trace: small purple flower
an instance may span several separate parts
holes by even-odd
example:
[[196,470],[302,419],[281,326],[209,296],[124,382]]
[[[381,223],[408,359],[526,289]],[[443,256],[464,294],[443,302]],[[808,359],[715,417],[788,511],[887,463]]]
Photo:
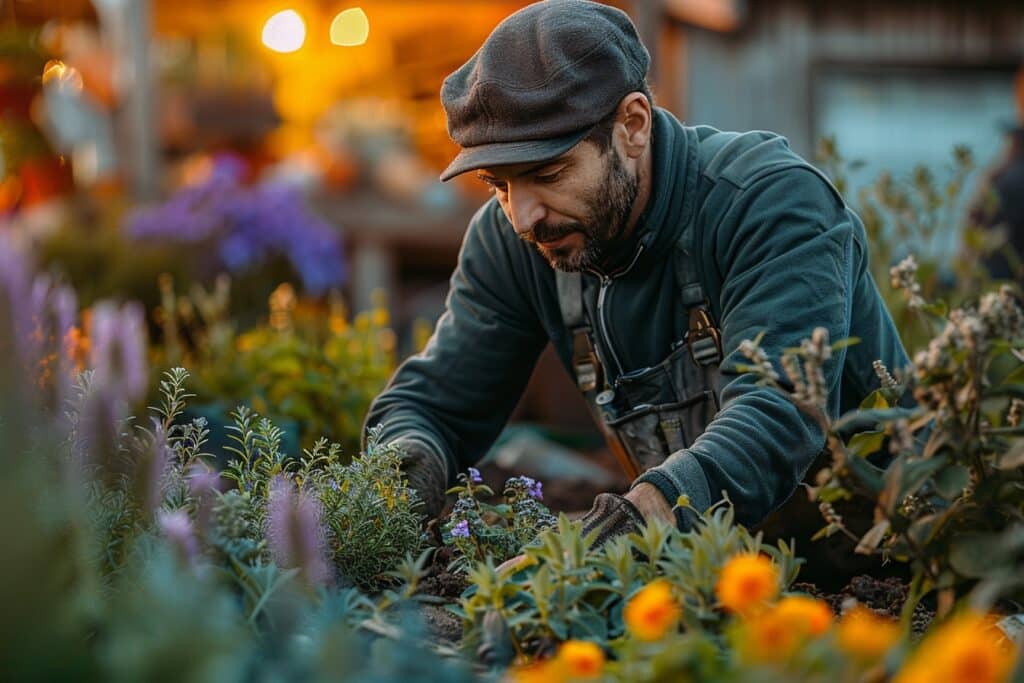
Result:
[[469,478],[472,483],[482,483],[483,479],[478,469],[473,467],[468,468]]
[[527,494],[535,500],[542,501],[543,499],[542,486],[542,482],[538,481],[533,481],[532,485],[528,487]]
[[469,524],[468,520],[462,520],[453,527],[450,532],[453,537],[469,538],[470,534]]
[[330,486],[333,491],[337,492],[341,489],[337,482],[334,478],[330,478],[329,483]]
[[95,382],[102,387],[114,390],[116,395],[130,403],[142,398],[148,387],[145,333],[145,316],[141,305],[136,302],[127,303],[120,307],[110,302],[100,302],[93,307],[90,329],[91,363],[95,371]]
[[199,551],[198,544],[189,515],[184,509],[179,509],[172,512],[162,511],[158,512],[158,523],[161,533],[171,544],[184,562],[192,566]]
[[285,475],[277,475],[270,483],[267,518],[267,537],[272,556],[280,567],[297,567],[301,569],[308,582],[312,584],[328,584],[331,579],[331,572],[326,555],[326,535],[321,522],[321,507],[311,493],[297,489],[294,483]]

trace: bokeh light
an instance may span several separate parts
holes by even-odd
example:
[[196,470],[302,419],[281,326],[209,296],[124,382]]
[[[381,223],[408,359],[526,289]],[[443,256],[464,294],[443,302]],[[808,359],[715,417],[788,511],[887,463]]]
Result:
[[333,44],[340,46],[350,47],[362,45],[367,41],[369,33],[369,21],[365,12],[360,8],[351,8],[341,12],[333,19],[330,29],[330,39]]
[[269,18],[264,25],[262,33],[262,43],[270,49],[280,53],[290,53],[299,50],[305,42],[306,32],[305,23],[297,11],[289,9],[278,12]]
[[83,87],[82,75],[73,67],[66,65],[63,61],[54,59],[47,62],[43,69],[42,80],[43,85],[62,89],[67,88],[75,92],[80,92]]

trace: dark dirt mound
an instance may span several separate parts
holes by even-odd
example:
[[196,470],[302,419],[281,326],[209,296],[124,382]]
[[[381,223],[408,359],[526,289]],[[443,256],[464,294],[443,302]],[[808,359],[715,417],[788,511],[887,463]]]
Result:
[[[897,577],[877,578],[866,575],[860,575],[852,578],[848,584],[837,593],[831,593],[823,591],[813,583],[799,582],[792,586],[792,590],[806,593],[826,601],[837,615],[841,613],[846,603],[853,601],[870,608],[882,615],[898,618],[908,595],[908,584]],[[912,623],[912,631],[918,634],[923,633],[934,617],[934,610],[922,601],[915,610]]]

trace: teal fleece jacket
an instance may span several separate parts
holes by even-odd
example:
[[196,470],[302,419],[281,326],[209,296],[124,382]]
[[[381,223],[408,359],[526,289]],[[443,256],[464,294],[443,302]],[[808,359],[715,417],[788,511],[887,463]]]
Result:
[[[672,505],[684,493],[696,509],[705,509],[726,493],[735,505],[738,522],[754,525],[789,498],[826,442],[820,428],[779,391],[757,385],[755,376],[734,369],[746,361],[738,349],[741,342],[763,333],[762,347],[776,363],[785,348],[796,346],[818,326],[826,328],[832,341],[856,336],[861,342],[835,353],[825,367],[832,416],[853,408],[878,385],[871,363],[878,358],[891,368],[903,368],[910,362],[870,273],[865,228],[831,185],[791,150],[783,137],[765,132],[726,134],[707,126],[687,127],[664,109],[655,108],[652,193],[635,233],[635,248],[621,260],[640,254],[627,272],[617,275],[606,293],[606,319],[612,349],[602,349],[609,382],[623,373],[660,363],[688,326],[675,279],[675,245],[686,220],[695,220],[698,271],[723,339],[721,409],[703,435],[637,480],[654,483]],[[540,352],[549,340],[571,374],[571,338],[561,319],[553,270],[531,245],[520,240],[494,198],[471,219],[451,282],[445,311],[425,349],[402,364],[368,413],[367,426],[383,424],[383,439],[409,443],[424,456],[411,466],[410,478],[415,486],[437,489],[454,483],[457,473],[474,464],[492,445],[519,399]],[[584,304],[591,321],[595,318],[598,277],[583,274]],[[441,494],[437,491],[422,491],[428,500]]]

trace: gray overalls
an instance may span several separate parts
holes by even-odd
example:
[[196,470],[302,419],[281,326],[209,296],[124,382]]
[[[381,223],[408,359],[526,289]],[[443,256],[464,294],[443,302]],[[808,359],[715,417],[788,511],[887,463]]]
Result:
[[[689,446],[706,428],[719,409],[720,376],[718,367],[723,357],[719,329],[714,325],[692,256],[694,223],[692,219],[683,231],[676,250],[676,271],[682,305],[689,311],[689,328],[682,339],[676,341],[667,357],[659,364],[624,374],[609,385],[602,360],[609,351],[602,344],[603,322],[591,326],[584,312],[581,274],[556,271],[556,283],[563,320],[573,339],[573,368],[577,383],[614,453],[628,476],[633,479],[646,470],[663,462],[671,453]],[[603,315],[603,295],[609,279],[603,278],[597,306],[597,316]]]

